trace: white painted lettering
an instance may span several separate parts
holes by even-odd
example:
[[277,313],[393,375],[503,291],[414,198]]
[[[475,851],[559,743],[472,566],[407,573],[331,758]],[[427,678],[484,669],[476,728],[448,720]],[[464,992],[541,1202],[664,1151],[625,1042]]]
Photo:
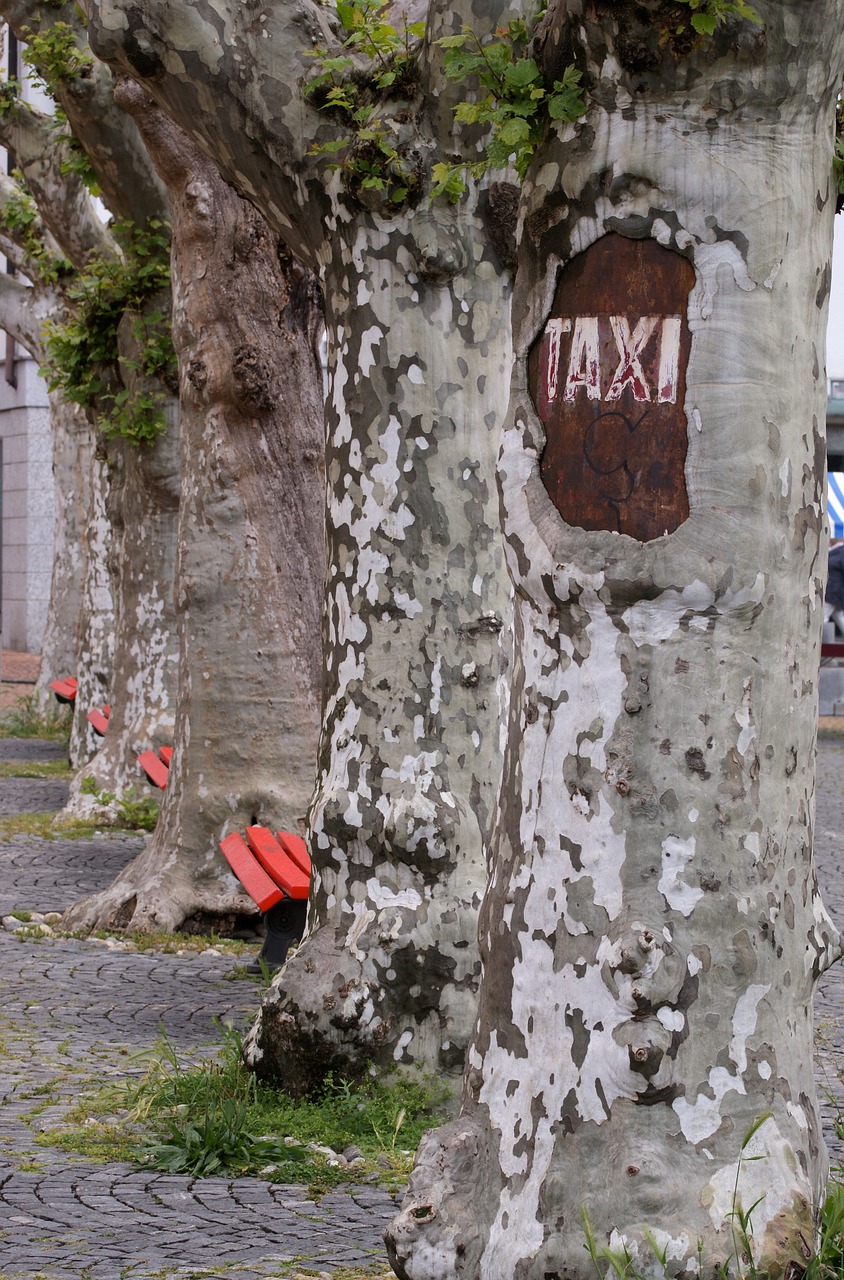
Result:
[[[641,316],[633,321],[624,315],[613,315],[600,322],[609,324],[620,359],[606,392],[602,396],[601,341],[598,316],[582,316],[574,318],[556,317],[549,319],[544,331],[548,339],[545,368],[546,396],[550,403],[558,397],[561,375],[561,336],[572,332],[572,338],[562,398],[568,403],[574,403],[580,390],[585,389],[588,400],[618,401],[628,386],[637,402],[676,403],[679,386],[679,365],[681,338],[681,316]],[[651,386],[643,362],[645,354],[655,334],[659,339],[655,389]]]
[[659,322],[659,316],[641,316],[632,332],[626,316],[610,316],[610,323],[617,348],[621,358],[606,396],[607,401],[619,399],[626,385],[631,385],[635,401],[650,402],[651,396],[640,359]]
[[679,358],[681,330],[681,318],[677,316],[669,316],[662,320],[658,377],[658,394],[657,398],[659,403],[675,403],[677,397]]
[[574,403],[579,387],[585,387],[589,400],[601,400],[600,373],[600,351],[598,317],[576,317],[564,394],[565,401]]
[[545,331],[549,337],[547,372],[547,397],[550,402],[556,398],[558,386],[559,366],[560,335],[571,331],[571,320],[567,318],[553,318],[548,321]]

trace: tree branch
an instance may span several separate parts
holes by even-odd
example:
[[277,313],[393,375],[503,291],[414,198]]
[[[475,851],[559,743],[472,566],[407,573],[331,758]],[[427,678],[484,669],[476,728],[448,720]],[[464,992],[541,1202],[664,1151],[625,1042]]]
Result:
[[[52,83],[48,67],[35,63],[67,117],[75,137],[89,158],[105,202],[114,216],[143,225],[151,219],[167,220],[169,206],[165,191],[150,161],[133,121],[115,106],[113,98],[113,78],[107,66],[93,60],[67,79]],[[61,23],[71,29],[81,54],[87,52],[87,34],[74,3],[67,3],[58,8],[39,4],[34,0],[0,0],[0,15],[8,21],[19,38],[26,41],[28,33],[43,33]]]
[[43,338],[43,329],[46,321],[54,315],[57,307],[61,305],[58,293],[49,287],[27,285],[18,279],[5,273],[0,273],[0,327],[17,341],[38,361],[45,361],[46,351]]
[[167,113],[215,160],[227,181],[256,203],[297,254],[312,262],[323,238],[322,215],[330,207],[322,170],[308,157],[313,143],[338,136],[338,127],[303,95],[302,86],[313,72],[312,52],[316,46],[339,49],[329,12],[310,0],[284,0],[251,15],[233,4],[224,22],[218,6],[207,0],[185,0],[176,7],[162,0],[85,0],[92,48],[105,61],[143,83]]
[[[36,205],[30,218],[15,216],[23,201],[27,199],[26,194],[12,177],[0,174],[0,235],[3,241],[2,252],[34,282],[43,276],[44,259],[58,259],[63,256],[62,249],[45,224]],[[37,251],[33,253],[33,245],[38,245]]]
[[88,190],[81,178],[72,172],[62,171],[73,157],[67,136],[58,131],[54,119],[37,111],[21,99],[16,99],[0,115],[0,142],[10,149],[36,203],[40,214],[55,239],[55,245],[75,266],[82,267],[93,254],[113,254],[115,250],[112,238],[95,210]]

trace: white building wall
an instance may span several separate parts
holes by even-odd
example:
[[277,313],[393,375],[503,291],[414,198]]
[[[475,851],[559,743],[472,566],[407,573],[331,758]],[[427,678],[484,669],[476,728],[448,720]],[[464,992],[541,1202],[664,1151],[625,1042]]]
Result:
[[[55,504],[49,410],[45,384],[38,375],[36,363],[18,347],[15,364],[17,388],[12,388],[2,375],[0,363],[0,440],[2,444],[2,571],[0,609],[3,648],[40,653],[49,600],[53,557],[54,519]],[[0,355],[5,339],[0,335]]]

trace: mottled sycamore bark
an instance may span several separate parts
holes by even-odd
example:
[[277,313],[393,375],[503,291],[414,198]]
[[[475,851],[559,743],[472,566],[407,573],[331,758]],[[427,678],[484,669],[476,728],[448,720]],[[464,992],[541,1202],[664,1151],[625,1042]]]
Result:
[[[585,68],[593,101],[582,124],[551,129],[525,184],[516,312],[516,365],[500,469],[508,558],[518,599],[517,656],[500,817],[480,932],[484,967],[478,1027],[469,1051],[462,1116],[423,1141],[403,1211],[388,1232],[395,1267],[402,1277],[571,1278],[593,1275],[579,1217],[586,1211],[599,1243],[628,1250],[644,1275],[712,1273],[734,1253],[733,1209],[752,1206],[753,1253],[766,1275],[799,1274],[810,1249],[826,1168],[812,1074],[812,993],[817,976],[840,955],[839,941],[819,899],[812,866],[813,776],[825,549],[823,352],[835,192],[831,174],[833,122],[844,56],[842,4],[758,3],[762,28],[738,23],[685,54],[657,41],[669,6],[571,2],[551,10],[542,53],[548,75],[574,54]],[[687,520],[644,538],[565,523],[539,477],[545,437],[528,378],[528,352],[544,332],[560,270],[607,233],[656,241],[694,266],[685,404]]]
[[41,663],[35,695],[41,709],[55,709],[53,693],[49,686],[57,677],[77,673],[80,636],[83,627],[85,588],[88,571],[89,547],[89,521],[92,504],[91,486],[95,457],[96,438],[87,415],[80,407],[54,393],[50,397],[52,460],[56,500],[54,528],[54,557],[48,612],[41,649]]
[[117,919],[131,927],[179,927],[187,919],[255,911],[255,905],[235,880],[219,850],[219,838],[252,822],[297,832],[303,829],[314,778],[320,711],[320,612],[324,566],[322,377],[317,340],[322,329],[318,291],[312,277],[293,264],[262,217],[221,179],[214,165],[138,86],[128,80],[117,88],[118,102],[133,114],[170,194],[173,235],[174,340],[180,363],[181,491],[177,554],[179,665],[173,757],[155,836],[111,886],[74,906],[72,922],[94,927]]
[[[459,208],[393,208],[376,194],[352,195],[310,150],[312,143],[341,137],[346,129],[304,94],[314,42],[337,49],[331,12],[303,0],[251,12],[197,0],[182,5],[108,0],[87,5],[96,52],[135,75],[218,163],[224,176],[257,205],[299,258],[319,272],[324,294],[329,357],[326,464],[329,495],[325,674],[326,706],[310,837],[315,866],[308,935],[270,990],[246,1051],[257,1070],[282,1073],[292,1089],[314,1085],[326,1068],[359,1069],[371,1058],[451,1073],[459,1069],[475,1007],[477,911],[485,878],[485,841],[500,768],[504,670],[510,629],[493,479],[510,363],[508,276],[485,221],[491,197],[475,184]],[[459,150],[434,39],[471,18],[487,32],[512,11],[499,3],[431,10],[430,39],[420,51],[414,96],[385,104],[384,112],[425,189],[432,162]]]
[[112,533],[108,517],[109,469],[104,449],[98,445],[84,489],[88,500],[86,516],[86,571],[83,585],[76,671],[78,682],[69,743],[69,757],[72,768],[80,769],[100,747],[101,741],[87,719],[87,711],[92,707],[100,708],[109,703],[114,652],[115,628],[114,600],[121,593],[112,580],[109,551]]
[[[113,647],[108,701],[111,707],[108,731],[95,755],[72,780],[66,813],[83,817],[94,810],[98,802],[91,789],[121,796],[131,789],[137,794],[145,790],[136,757],[145,749],[173,741],[178,656],[174,601],[176,538],[179,499],[178,408],[172,401],[168,407],[168,429],[153,445],[140,448],[119,439],[108,444],[108,484],[106,503],[109,575],[114,591]],[[88,710],[78,692],[76,718]],[[72,907],[67,919],[76,920]]]

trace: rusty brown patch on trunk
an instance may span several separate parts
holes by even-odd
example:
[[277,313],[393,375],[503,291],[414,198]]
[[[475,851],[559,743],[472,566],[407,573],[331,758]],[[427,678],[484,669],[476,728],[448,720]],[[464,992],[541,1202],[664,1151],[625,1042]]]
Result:
[[688,297],[696,278],[690,262],[650,239],[634,241],[612,233],[598,241],[561,271],[550,316],[528,357],[531,395],[548,437],[539,472],[552,501],[568,523],[585,529],[617,531],[645,542],[674,531],[690,515],[684,472],[689,433],[684,406],[691,337],[687,319]]

